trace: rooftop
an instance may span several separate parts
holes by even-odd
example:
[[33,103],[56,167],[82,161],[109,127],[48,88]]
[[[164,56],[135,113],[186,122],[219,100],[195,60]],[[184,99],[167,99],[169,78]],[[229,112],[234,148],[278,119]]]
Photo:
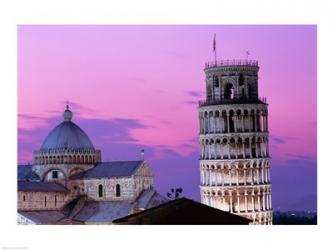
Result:
[[251,221],[248,219],[226,212],[214,208],[194,201],[186,198],[180,198],[146,210],[112,221],[115,224],[135,224],[158,225],[248,225]]
[[18,181],[18,191],[25,192],[69,192],[69,190],[65,187],[57,183],[53,182],[36,182],[22,181]]
[[[160,195],[155,189],[150,189],[142,192],[136,201],[133,202],[129,201],[87,201],[84,196],[80,196],[70,202],[60,211],[18,211],[19,214],[38,224],[111,224],[113,220],[124,217],[131,213],[136,209],[148,209],[169,201],[170,200]],[[82,205],[79,201],[83,201]]]
[[17,174],[17,180],[20,181],[40,181],[40,179],[38,175],[32,171],[32,169],[33,165],[29,164],[24,165],[20,164],[18,165]]
[[66,215],[63,212],[59,211],[51,210],[47,210],[49,211],[18,211],[18,213],[37,224],[57,224],[61,219],[65,218]]
[[94,147],[89,137],[79,126],[72,122],[73,115],[68,106],[67,107],[63,114],[64,121],[57,126],[48,134],[43,143],[40,149],[42,150],[61,149],[79,149],[94,150]]
[[70,179],[79,179],[100,178],[121,177],[128,177],[134,174],[137,170],[143,163],[145,161],[115,161],[113,162],[101,162],[97,164],[94,168],[79,173],[70,177]]

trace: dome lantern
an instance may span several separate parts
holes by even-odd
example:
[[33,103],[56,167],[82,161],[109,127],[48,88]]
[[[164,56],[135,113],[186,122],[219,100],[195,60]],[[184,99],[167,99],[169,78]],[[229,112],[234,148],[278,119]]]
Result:
[[73,115],[71,111],[69,109],[69,105],[66,105],[66,109],[63,114],[64,121],[69,122],[72,120]]

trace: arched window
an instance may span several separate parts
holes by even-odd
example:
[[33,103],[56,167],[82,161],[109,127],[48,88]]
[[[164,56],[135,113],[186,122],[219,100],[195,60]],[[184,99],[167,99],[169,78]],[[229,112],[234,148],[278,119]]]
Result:
[[251,98],[252,92],[251,94],[252,90],[251,87],[252,86],[248,85],[248,97]]
[[217,88],[219,87],[219,80],[217,76],[214,76],[213,80],[214,79],[213,81],[214,83],[214,87]]
[[234,99],[234,89],[233,85],[229,83],[230,84],[227,84],[225,88],[225,92],[224,95],[225,99]]
[[53,179],[57,179],[58,177],[58,171],[52,171],[52,177]]
[[98,191],[99,197],[103,197],[103,186],[101,183],[98,187]]
[[23,195],[23,201],[26,201],[25,195]]
[[116,197],[120,197],[120,186],[118,183],[116,186]]
[[229,131],[231,132],[235,132],[235,128],[234,124],[235,126],[234,119],[234,112],[232,109],[229,113]]
[[240,74],[239,79],[239,86],[245,85],[244,84],[244,78],[243,74]]

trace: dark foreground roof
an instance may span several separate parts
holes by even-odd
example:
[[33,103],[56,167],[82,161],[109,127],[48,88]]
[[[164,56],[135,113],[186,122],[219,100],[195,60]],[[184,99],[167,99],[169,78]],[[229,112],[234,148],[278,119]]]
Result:
[[124,217],[113,221],[114,224],[130,224],[163,225],[248,225],[251,221],[248,219],[226,212],[211,207],[186,198],[181,198],[163,204],[153,208],[145,210],[141,212]]
[[17,174],[17,180],[20,181],[39,181],[40,179],[38,175],[32,171],[32,169],[33,165],[27,164],[25,165],[18,165]]
[[34,182],[22,181],[18,181],[18,191],[25,192],[69,192],[69,190],[65,187],[57,183],[51,182]]
[[99,163],[93,168],[83,172],[77,174],[70,177],[70,179],[79,179],[100,178],[121,177],[128,177],[134,174],[137,170],[143,163],[145,161],[116,161],[112,162],[103,162]]

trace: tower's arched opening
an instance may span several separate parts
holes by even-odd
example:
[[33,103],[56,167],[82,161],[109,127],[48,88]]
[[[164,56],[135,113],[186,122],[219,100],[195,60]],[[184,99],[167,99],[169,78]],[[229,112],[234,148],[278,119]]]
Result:
[[252,90],[251,85],[248,85],[248,97],[251,98],[252,94]]
[[254,138],[253,137],[251,145],[252,157],[256,158],[257,157],[256,150],[256,142]]
[[234,99],[234,88],[232,84],[228,83],[225,88],[224,98],[227,99]]
[[214,87],[217,88],[219,87],[219,80],[217,76],[214,76],[213,79]]
[[239,79],[239,86],[245,85],[244,84],[244,78],[243,74],[240,74]]
[[235,132],[234,119],[234,112],[232,109],[229,114],[229,127],[230,125],[229,129],[231,133],[234,132]]

